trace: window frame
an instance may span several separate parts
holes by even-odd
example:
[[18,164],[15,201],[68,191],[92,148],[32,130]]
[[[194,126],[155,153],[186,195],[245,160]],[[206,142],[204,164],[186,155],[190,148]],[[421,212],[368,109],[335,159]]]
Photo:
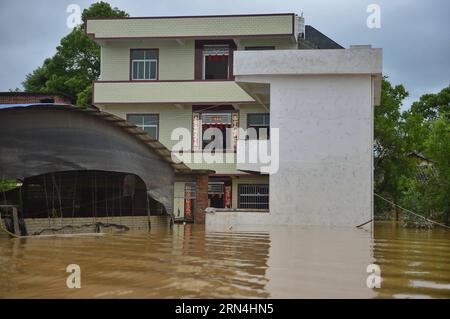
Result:
[[[229,80],[230,78],[230,45],[226,43],[224,44],[204,44],[202,50],[202,80],[211,80],[222,81]],[[206,59],[207,55],[205,51],[206,47],[215,47],[219,48],[222,47],[226,47],[227,53],[223,54],[227,56],[228,63],[227,70],[227,76],[223,79],[206,79]]]
[[[144,125],[144,124],[141,126],[130,122],[129,118],[131,117],[129,116],[156,116],[157,120],[156,129],[156,135],[157,135],[155,139],[159,141],[160,122],[160,118],[159,113],[128,113],[126,114],[127,122],[128,122],[136,126],[145,131],[144,128],[145,127],[154,127],[154,125]],[[151,136],[147,133],[151,138],[153,136]]]
[[[191,150],[194,152],[204,152],[203,141],[203,133],[204,135],[202,118],[204,114],[231,114],[231,129],[233,125],[233,114],[237,114],[238,122],[237,126],[239,129],[240,117],[241,115],[239,110],[235,110],[234,108],[227,109],[229,108],[220,109],[214,108],[216,109],[208,109],[208,107],[204,110],[195,110],[193,105],[192,117],[191,130]],[[194,128],[194,114],[199,114],[199,130],[200,136],[199,134],[200,140],[198,141],[200,144],[200,148],[196,149],[194,146],[194,136],[193,132]],[[229,153],[236,153],[236,148],[230,149],[224,148],[218,152]],[[224,141],[226,144],[226,137],[224,137]],[[238,143],[235,140],[234,143]]]
[[[131,48],[129,51],[129,80],[132,81],[140,81],[138,82],[147,81],[158,81],[159,79],[159,48]],[[134,61],[138,61],[144,62],[144,73],[145,71],[145,62],[148,61],[149,63],[154,62],[156,62],[156,78],[152,79],[134,79],[133,76],[133,67]],[[136,59],[134,60],[132,57],[134,51],[146,51],[148,50],[152,50],[156,52],[156,59]]]
[[[265,211],[269,211],[270,207],[270,184],[268,183],[238,183],[237,186],[237,205],[238,209],[254,210]],[[267,208],[245,208],[241,207],[241,187],[243,186],[267,186],[268,190],[267,197]],[[258,195],[254,195],[252,196],[256,196]]]
[[[268,130],[267,131],[268,137],[267,135],[267,140],[270,140],[270,112],[266,112],[264,113],[247,113],[246,122],[247,120],[247,129],[251,128],[249,127],[253,127],[255,126],[250,126],[250,117],[253,115],[268,115],[269,117],[269,125],[267,127]],[[259,131],[257,131],[257,136],[259,141],[260,140],[259,135]]]
[[[229,38],[227,39],[217,39],[199,40],[195,40],[194,66],[194,80],[199,81],[233,81],[234,79],[233,68],[234,60],[233,56],[233,52],[237,50],[237,46],[234,40]],[[227,43],[229,46],[229,66],[228,79],[224,80],[203,80],[203,47],[206,45],[222,45]]]

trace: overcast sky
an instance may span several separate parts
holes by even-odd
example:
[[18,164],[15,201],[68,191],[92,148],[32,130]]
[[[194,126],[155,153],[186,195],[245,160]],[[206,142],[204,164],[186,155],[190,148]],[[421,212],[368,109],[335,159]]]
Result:
[[[388,76],[393,84],[404,84],[411,95],[405,102],[404,109],[426,92],[436,92],[450,84],[450,1],[446,0],[306,0],[278,0],[274,1],[258,0],[157,0],[112,0],[108,2],[133,16],[202,15],[207,14],[281,13],[287,12],[304,13],[306,24],[310,24],[345,47],[354,44],[370,44],[374,47],[381,47],[384,51],[383,73]],[[53,55],[60,39],[70,31],[65,24],[69,14],[66,10],[69,4],[77,4],[84,8],[97,1],[81,0],[42,0],[38,1],[22,0],[0,0],[0,91],[19,88],[26,75],[42,64],[44,59]],[[371,29],[367,27],[366,20],[369,14],[366,10],[367,6],[372,3],[379,4],[381,9],[381,29]]]

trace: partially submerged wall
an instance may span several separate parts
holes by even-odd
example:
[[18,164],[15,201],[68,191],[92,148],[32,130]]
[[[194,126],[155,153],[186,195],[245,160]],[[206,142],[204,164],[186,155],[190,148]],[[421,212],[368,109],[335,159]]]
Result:
[[[100,217],[94,218],[90,217],[80,218],[25,218],[24,221],[28,236],[49,235],[71,234],[94,233],[127,232],[126,231],[147,231],[158,229],[166,229],[170,227],[171,219],[169,215],[163,215],[159,216],[128,216]],[[9,238],[6,233],[0,230],[0,238]],[[0,219],[1,226],[5,228],[4,220]]]
[[334,50],[245,51],[235,53],[235,72],[237,82],[252,83],[270,83],[270,114],[271,128],[279,128],[279,171],[270,175],[270,214],[240,212],[232,213],[221,212],[207,215],[207,224],[289,224],[314,225],[355,226],[372,219],[372,177],[373,105],[379,100],[379,84],[381,80],[381,49],[362,49]]
[[123,216],[92,218],[66,218],[60,219],[56,218],[52,219],[37,219],[25,218],[24,221],[27,229],[28,235],[70,234],[103,232],[138,231],[148,231],[153,228],[169,227],[170,223],[170,216],[166,215],[161,216]]

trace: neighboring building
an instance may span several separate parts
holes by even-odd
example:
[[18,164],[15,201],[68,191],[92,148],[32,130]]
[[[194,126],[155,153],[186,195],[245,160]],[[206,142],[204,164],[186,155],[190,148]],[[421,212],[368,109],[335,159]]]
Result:
[[29,92],[0,92],[0,104],[24,104],[43,103],[72,104],[71,99],[72,99],[69,95],[61,93],[51,93]]
[[434,175],[436,173],[433,166],[433,161],[429,158],[425,156],[422,152],[418,152],[414,151],[408,154],[408,157],[414,161],[416,165],[416,178],[421,182],[426,182],[429,178],[430,174]]
[[[231,132],[231,142],[224,146],[225,163],[184,163],[193,169],[208,169],[216,172],[208,177],[208,206],[237,212],[239,222],[264,223],[266,216],[273,216],[287,204],[297,214],[319,214],[309,204],[305,206],[298,205],[296,184],[289,184],[289,178],[300,178],[285,172],[270,176],[261,172],[259,168],[236,165],[237,142],[248,139],[238,130],[254,127],[257,131],[259,140],[271,139],[269,127],[279,127],[282,140],[284,130],[297,134],[288,139],[295,141],[302,137],[299,124],[308,124],[304,127],[312,130],[307,142],[313,145],[314,132],[333,135],[329,129],[324,133],[319,124],[295,122],[299,115],[309,115],[298,109],[294,109],[289,105],[280,105],[282,90],[275,101],[271,87],[261,77],[257,65],[283,64],[295,71],[307,70],[330,75],[323,84],[319,81],[313,81],[304,87],[298,86],[300,92],[306,96],[305,103],[311,102],[314,94],[321,98],[320,90],[338,90],[333,97],[340,100],[334,103],[333,118],[340,117],[340,106],[347,101],[349,105],[343,108],[343,116],[352,116],[351,111],[364,120],[360,123],[349,122],[340,124],[355,124],[357,128],[365,130],[363,136],[371,138],[373,95],[372,72],[378,74],[378,65],[360,72],[360,67],[373,57],[379,63],[377,54],[363,50],[343,50],[341,46],[310,26],[305,26],[303,18],[291,13],[249,15],[88,19],[85,26],[87,34],[101,46],[101,78],[93,84],[93,103],[103,111],[119,116],[140,127],[170,150],[177,143],[170,138],[174,128],[185,128],[192,134],[190,154],[202,153],[207,144],[208,128],[215,128],[224,133]],[[177,180],[174,186],[174,214],[181,217],[191,209],[190,197],[192,182]],[[367,195],[363,199],[368,205],[345,206],[364,210],[358,216],[336,224],[347,224],[364,219],[371,214],[371,199]],[[353,54],[363,53],[352,70],[327,63],[328,53],[318,59],[315,54],[324,50],[338,56],[331,63],[343,63],[351,67]],[[306,218],[302,221],[279,218],[278,223],[323,223],[323,219]],[[298,160],[300,147],[280,155],[285,161]],[[349,155],[347,163],[356,164],[361,159],[371,172],[371,158],[358,158],[353,161]],[[349,81],[340,81],[335,74],[360,74],[360,78],[354,77]],[[333,104],[321,106],[318,120],[328,117],[327,113]],[[320,192],[327,180],[319,179],[310,189]],[[360,89],[365,91],[354,100],[346,96]],[[363,111],[355,110],[353,103],[364,103]],[[284,123],[279,116],[290,116],[292,121]],[[276,198],[282,192],[290,195],[286,199]],[[346,183],[345,174],[341,174],[339,183]],[[297,56],[298,52],[309,54],[303,59]],[[250,66],[248,74],[242,73],[245,65]],[[357,140],[363,144],[365,152],[368,140]],[[237,69],[242,81],[235,81]],[[360,187],[353,183],[346,191]],[[346,134],[359,133],[348,128]],[[307,112],[315,112],[311,104]],[[269,187],[269,179],[277,184]],[[287,78],[286,88],[292,89]],[[257,75],[254,82],[249,75]],[[302,155],[307,158],[315,153]],[[363,176],[371,179],[371,173]],[[274,104],[278,111],[273,113]],[[344,200],[351,201],[351,195]]]
[[421,167],[422,166],[432,166],[433,164],[432,160],[424,155],[422,152],[418,152],[414,151],[408,154],[408,157],[414,160],[417,165],[417,166]]

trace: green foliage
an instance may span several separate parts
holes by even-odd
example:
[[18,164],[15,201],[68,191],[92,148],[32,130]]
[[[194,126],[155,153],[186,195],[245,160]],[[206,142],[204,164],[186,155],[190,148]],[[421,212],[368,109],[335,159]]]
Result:
[[410,186],[405,192],[402,200],[402,204],[427,216],[442,220],[449,221],[450,217],[450,122],[448,116],[443,113],[435,120],[430,125],[430,131],[424,142],[426,154],[432,159],[432,166],[428,168],[427,177],[425,180],[411,179],[408,181]]
[[[450,85],[437,94],[425,94],[417,101],[413,103],[410,109],[402,113],[400,111],[402,101],[408,94],[402,85],[393,87],[385,78],[382,84],[381,106],[375,107],[374,146],[374,163],[375,169],[374,188],[375,192],[405,207],[430,218],[448,221],[450,217],[450,122],[449,118],[450,94]],[[412,152],[420,152],[432,161],[430,166],[418,166],[416,161],[408,156]],[[392,208],[375,198],[375,213],[381,213]]]
[[432,161],[432,165],[426,170],[426,179],[419,179],[415,176],[410,176],[406,178],[406,186],[401,197],[401,203],[405,206],[422,214],[433,218],[450,221],[450,122],[449,118],[450,94],[450,85],[436,94],[427,94],[422,96],[419,101],[413,103],[411,109],[403,113],[405,128],[405,138],[410,149],[424,154]]
[[411,110],[406,113],[410,114],[419,114],[425,122],[431,122],[439,118],[443,113],[450,114],[450,85],[435,94],[426,94],[420,97],[419,101],[412,103]]
[[[23,83],[26,92],[60,92],[68,94],[73,97],[73,102],[80,106],[86,106],[91,104],[92,100],[92,90],[91,92],[92,81],[96,80],[100,73],[100,47],[84,34],[84,26],[81,25],[74,28],[68,35],[61,39],[60,43],[54,56],[45,60],[42,66],[38,68],[28,75]],[[127,17],[127,13],[116,8],[112,8],[108,3],[105,2],[93,3],[89,8],[84,10],[82,14],[82,20],[85,21],[89,18],[102,17]]]
[[[403,176],[409,175],[412,168],[412,162],[407,156],[407,144],[403,137],[403,126],[400,109],[404,98],[408,96],[408,93],[402,85],[392,86],[385,77],[382,83],[381,104],[375,107],[374,114],[374,188],[375,192],[389,198],[395,202],[398,198],[402,191],[403,183]],[[376,211],[389,209],[384,202],[375,199]]]
[[15,181],[11,180],[7,180],[0,178],[0,193],[8,191],[17,187],[17,183]]
[[92,100],[92,85],[88,85],[84,90],[77,94],[77,105],[81,106],[82,107],[90,105]]
[[449,117],[450,113],[440,112],[440,116],[434,123],[430,134],[425,144],[427,153],[433,159],[436,172],[429,181],[430,188],[433,192],[434,197],[430,201],[434,206],[435,210],[442,215],[446,220],[450,220],[450,124]]
[[417,101],[412,104],[411,108],[402,115],[405,123],[405,130],[407,140],[408,140],[410,149],[419,152],[425,152],[426,147],[425,142],[431,130],[431,126],[443,113],[450,114],[450,85],[436,94],[425,94]]

